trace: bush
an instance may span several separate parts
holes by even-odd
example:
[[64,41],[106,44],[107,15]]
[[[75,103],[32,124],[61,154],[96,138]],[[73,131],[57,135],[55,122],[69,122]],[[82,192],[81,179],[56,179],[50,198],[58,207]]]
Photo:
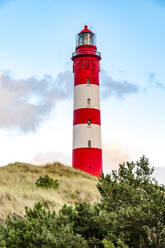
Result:
[[[4,224],[0,224],[0,248],[49,248],[53,247],[60,248],[138,248],[165,248],[165,187],[157,183],[152,177],[153,170],[149,165],[148,159],[142,157],[140,161],[121,164],[118,173],[114,171],[109,175],[103,176],[99,180],[97,187],[101,194],[102,198],[100,202],[93,205],[81,202],[71,206],[64,205],[57,214],[53,211],[47,210],[40,201],[32,209],[26,208],[26,214],[24,218],[14,217],[9,217]],[[57,181],[46,176],[40,178],[36,184],[44,183],[44,187],[51,187],[47,182]]]
[[68,222],[65,226],[63,223],[59,222],[58,217],[54,211],[51,212],[44,209],[43,205],[39,202],[40,203],[36,203],[33,209],[26,208],[26,214],[24,218],[20,218],[16,216],[11,218],[9,217],[3,225],[0,222],[0,248],[39,248],[37,247],[46,248],[50,248],[54,247],[59,248],[77,248],[79,247],[84,248],[88,248],[88,245],[86,241],[81,235],[74,233],[72,225]]
[[58,180],[55,180],[51,178],[47,175],[43,176],[44,177],[40,176],[40,178],[35,182],[37,183],[35,183],[37,187],[41,187],[48,188],[56,189],[57,190],[59,186],[59,184]]
[[163,185],[159,185],[157,181],[152,176],[153,170],[150,166],[148,159],[143,156],[139,161],[120,164],[118,172],[114,171],[109,175],[103,176],[99,180],[97,187],[102,197],[98,207],[105,211],[108,217],[105,216],[104,225],[107,225],[108,234],[103,238],[107,240],[104,242],[105,248],[108,240],[116,245],[113,247],[132,247],[137,248],[141,247],[154,248],[165,248],[165,188]]

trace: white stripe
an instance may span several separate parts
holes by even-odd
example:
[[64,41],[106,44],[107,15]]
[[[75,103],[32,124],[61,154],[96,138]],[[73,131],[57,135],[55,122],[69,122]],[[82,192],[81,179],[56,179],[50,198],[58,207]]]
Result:
[[74,125],[73,128],[73,149],[77,148],[88,147],[88,142],[90,139],[91,143],[91,147],[96,148],[102,149],[101,148],[101,127],[100,125],[92,124],[90,127],[86,124],[81,124],[77,125]]
[[[81,85],[76,85],[74,88],[74,111],[75,109],[84,108],[91,108],[100,109],[100,99],[99,86],[92,84],[89,85],[85,84],[79,84]],[[90,99],[90,103],[89,105],[89,100],[87,99]]]

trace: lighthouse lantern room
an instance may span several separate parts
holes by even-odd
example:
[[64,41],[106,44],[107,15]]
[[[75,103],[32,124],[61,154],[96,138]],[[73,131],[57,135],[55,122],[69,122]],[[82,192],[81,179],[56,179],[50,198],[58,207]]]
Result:
[[101,54],[97,51],[95,34],[88,29],[88,26],[85,26],[83,30],[77,35],[76,42],[76,51],[72,55],[73,64],[74,82],[74,102],[73,125],[73,146],[72,165],[73,167],[87,172],[95,176],[100,176],[102,172],[102,157],[101,134],[100,102],[99,75],[100,67],[99,62],[101,59]]

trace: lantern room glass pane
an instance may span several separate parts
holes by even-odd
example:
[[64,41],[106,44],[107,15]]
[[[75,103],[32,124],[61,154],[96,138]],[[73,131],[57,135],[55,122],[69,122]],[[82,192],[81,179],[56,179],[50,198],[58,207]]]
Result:
[[96,45],[96,39],[94,34],[93,33],[89,33],[85,32],[86,33],[79,33],[77,37],[77,46],[82,45]]

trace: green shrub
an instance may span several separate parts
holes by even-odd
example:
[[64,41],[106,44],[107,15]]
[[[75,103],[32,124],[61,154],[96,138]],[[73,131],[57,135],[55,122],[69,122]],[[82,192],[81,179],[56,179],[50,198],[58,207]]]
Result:
[[41,187],[48,188],[56,189],[57,190],[59,186],[59,184],[58,180],[55,180],[51,178],[47,175],[43,176],[44,177],[40,176],[40,178],[35,182],[37,183],[35,183],[37,187]]
[[26,214],[24,218],[20,218],[17,216],[12,217],[8,217],[8,218],[4,224],[0,224],[0,248],[50,248],[56,247],[57,248],[89,248],[87,242],[80,234],[74,233],[73,228],[71,223],[64,224],[59,221],[55,211],[50,212],[43,207],[42,203],[39,202],[35,204],[33,209],[26,208]]
[[[101,194],[102,198],[100,202],[93,205],[90,205],[84,202],[76,203],[74,207],[65,205],[60,209],[58,213],[45,208],[43,203],[37,202],[33,208],[26,208],[26,214],[23,219],[16,216],[7,218],[4,224],[0,223],[0,248],[50,248],[54,247],[59,248],[138,248],[165,248],[165,187],[159,184],[151,177],[153,170],[149,165],[148,159],[142,157],[138,162],[129,162],[120,165],[118,172],[113,171],[112,174],[101,177],[97,186]],[[45,183],[44,187],[48,187],[47,182],[57,181],[50,178],[46,175],[45,177],[41,177],[36,184]]]

